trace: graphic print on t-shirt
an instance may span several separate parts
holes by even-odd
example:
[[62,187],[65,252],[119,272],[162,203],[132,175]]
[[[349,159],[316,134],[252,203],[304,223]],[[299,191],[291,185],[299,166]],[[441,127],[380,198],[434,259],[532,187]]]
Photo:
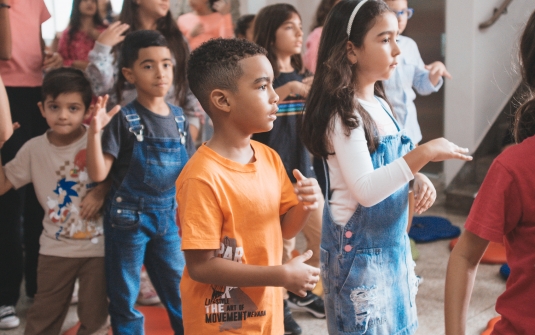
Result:
[[97,243],[97,237],[103,235],[103,228],[95,221],[82,219],[79,215],[79,205],[81,201],[81,196],[85,196],[88,190],[94,187],[96,183],[91,183],[86,172],[86,150],[82,149],[76,155],[72,163],[66,160],[55,172],[59,179],[52,194],[47,197],[48,216],[52,222],[58,224],[59,228],[55,234],[56,241],[63,237],[77,239],[91,239],[92,243]]
[[[220,323],[219,332],[234,329],[241,329],[243,321],[253,317],[263,317],[267,314],[265,310],[259,311],[255,303],[251,300],[249,296],[238,287],[222,286],[212,285],[212,296],[205,299],[205,323]],[[221,258],[241,263],[244,255],[243,247],[238,247],[236,239],[225,236],[221,243],[221,247],[218,254]]]

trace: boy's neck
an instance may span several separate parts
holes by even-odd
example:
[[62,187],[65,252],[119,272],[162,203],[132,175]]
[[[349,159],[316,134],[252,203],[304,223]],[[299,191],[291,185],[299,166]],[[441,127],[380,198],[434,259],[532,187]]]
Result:
[[46,133],[49,141],[52,145],[59,147],[67,146],[77,141],[85,134],[86,130],[85,126],[81,125],[78,129],[68,134],[64,135],[60,135],[55,132],[51,130]]
[[156,114],[160,115],[165,116],[169,115],[170,110],[166,102],[164,97],[158,97],[150,96],[146,95],[139,91],[136,100],[144,107],[150,111]]
[[214,134],[210,140],[205,144],[211,149],[221,156],[232,161],[242,164],[246,164],[254,162],[254,152],[249,141],[252,134],[242,134],[234,129],[226,129],[223,127],[216,127],[214,130]]

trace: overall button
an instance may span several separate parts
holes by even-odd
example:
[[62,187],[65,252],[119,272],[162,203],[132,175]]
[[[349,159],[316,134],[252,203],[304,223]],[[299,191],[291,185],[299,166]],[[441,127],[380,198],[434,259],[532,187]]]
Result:
[[119,208],[117,211],[118,214],[121,214],[122,212],[121,208],[120,210]]
[[351,238],[353,234],[351,231],[346,231],[345,236],[347,238]]
[[121,198],[123,197],[117,197],[116,200],[116,202],[121,203],[123,199]]
[[350,252],[352,249],[353,248],[349,245],[347,245],[344,247],[344,251],[346,252]]

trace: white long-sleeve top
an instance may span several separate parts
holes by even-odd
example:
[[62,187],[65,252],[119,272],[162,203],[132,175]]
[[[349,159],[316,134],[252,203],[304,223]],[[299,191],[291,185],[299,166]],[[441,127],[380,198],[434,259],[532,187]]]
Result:
[[[389,164],[374,170],[360,116],[357,115],[360,125],[351,131],[350,136],[345,135],[340,117],[336,116],[334,130],[330,135],[330,141],[335,154],[329,156],[327,161],[329,167],[331,198],[329,202],[334,220],[338,225],[345,225],[360,204],[369,208],[385,199],[405,184],[414,178],[413,174],[405,160],[401,157]],[[370,102],[358,99],[359,102],[370,115],[375,122],[380,136],[392,135],[398,132],[395,124],[378,101]],[[392,114],[387,104],[383,101],[384,107]]]

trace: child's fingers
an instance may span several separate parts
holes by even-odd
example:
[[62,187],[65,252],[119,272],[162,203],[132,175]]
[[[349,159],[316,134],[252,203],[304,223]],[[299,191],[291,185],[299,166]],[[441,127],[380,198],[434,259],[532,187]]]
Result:
[[114,116],[120,111],[121,107],[120,105],[116,105],[113,109],[108,112],[108,115],[111,119]]
[[452,77],[450,73],[445,69],[444,68],[443,76],[449,79],[452,79]]
[[301,181],[306,180],[306,178],[298,169],[294,169],[292,172],[295,178],[298,182]]

